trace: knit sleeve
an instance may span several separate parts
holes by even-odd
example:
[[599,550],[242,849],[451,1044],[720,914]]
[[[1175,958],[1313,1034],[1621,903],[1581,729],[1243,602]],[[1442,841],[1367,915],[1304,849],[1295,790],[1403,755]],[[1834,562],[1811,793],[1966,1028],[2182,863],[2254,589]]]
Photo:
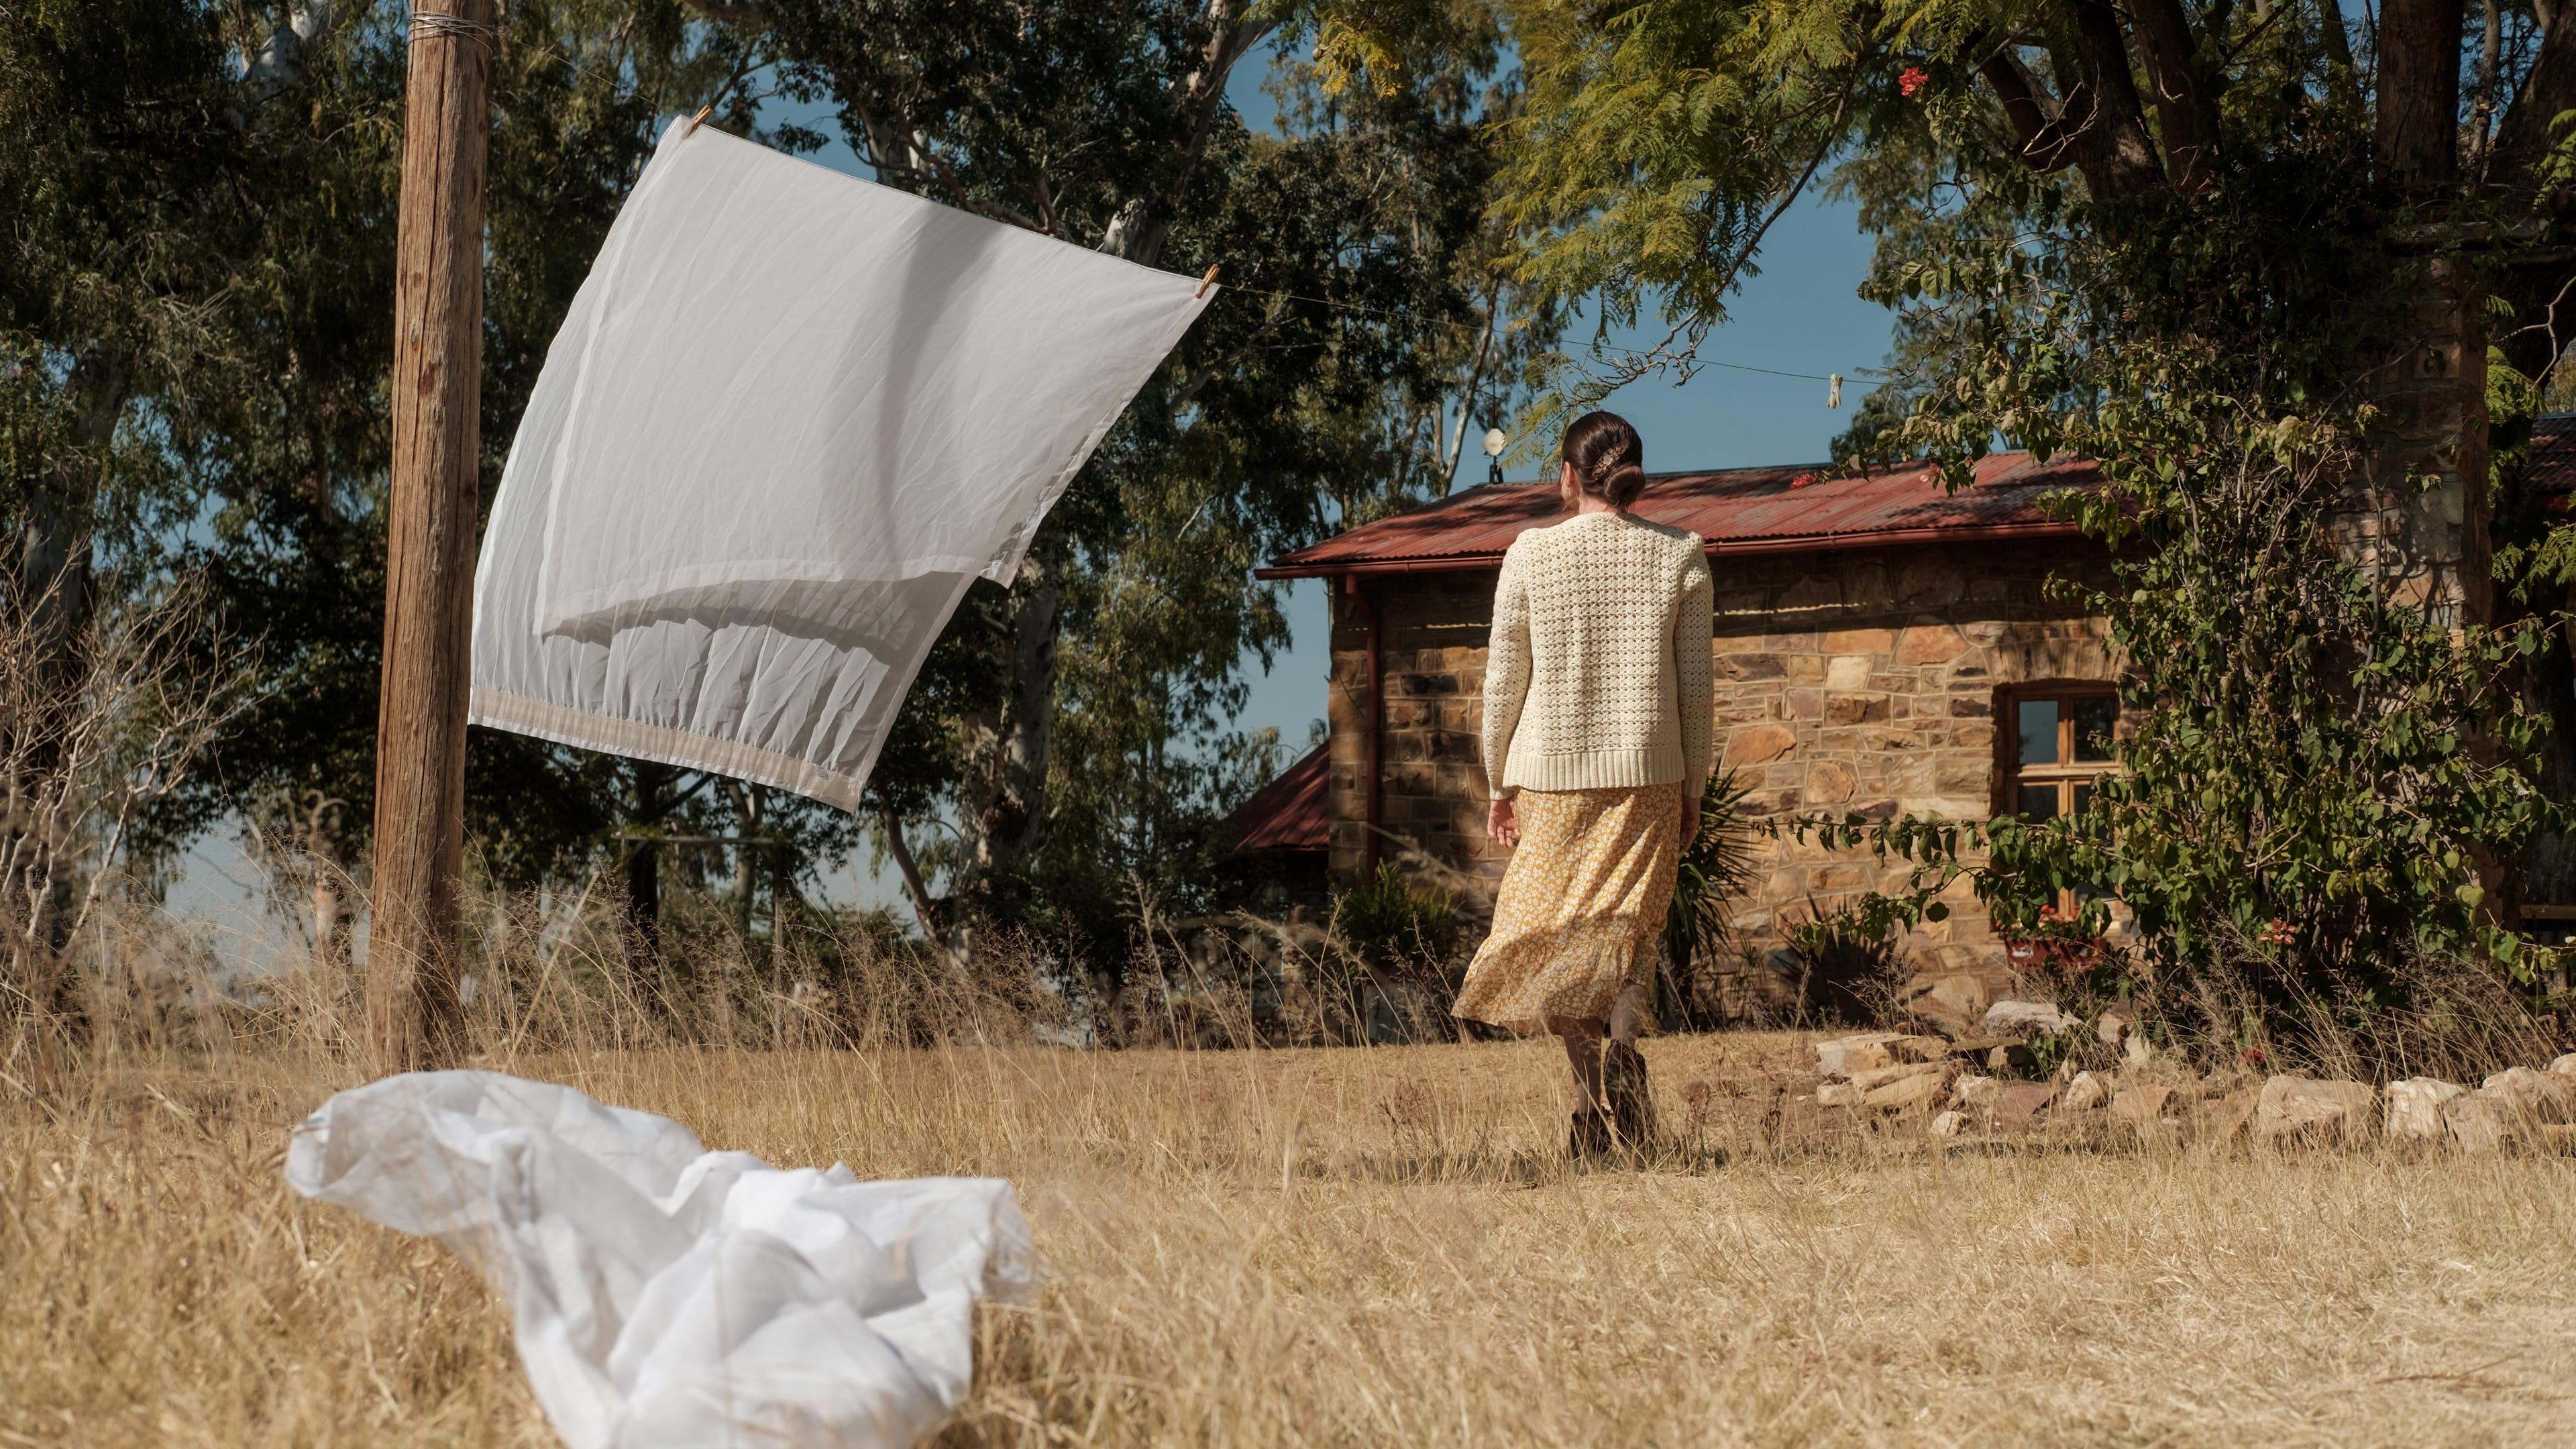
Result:
[[1522,714],[1531,677],[1531,651],[1528,600],[1516,550],[1507,552],[1498,578],[1484,675],[1481,738],[1482,757],[1491,795],[1499,798],[1515,792],[1503,784],[1511,745]]
[[1684,569],[1681,594],[1673,627],[1673,646],[1685,779],[1690,799],[1701,797],[1712,769],[1713,699],[1712,658],[1713,620],[1713,582],[1707,562],[1695,539],[1692,557]]

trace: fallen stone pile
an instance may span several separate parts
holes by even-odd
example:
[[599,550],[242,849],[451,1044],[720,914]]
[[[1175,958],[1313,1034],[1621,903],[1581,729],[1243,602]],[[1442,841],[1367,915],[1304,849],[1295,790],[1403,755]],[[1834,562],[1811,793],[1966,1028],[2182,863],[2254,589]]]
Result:
[[2384,1086],[2290,1075],[2195,1077],[2176,1060],[2158,1054],[2132,1019],[2114,1010],[2088,1024],[2095,1041],[2118,1050],[2119,1068],[2095,1071],[2062,1070],[2052,1081],[2014,1079],[2032,1064],[2035,1038],[2088,1030],[2086,1023],[2043,1001],[1994,1001],[1972,1021],[1963,1010],[1944,1017],[1922,1012],[1938,1030],[1862,1032],[1816,1043],[1818,1106],[1872,1113],[1928,1115],[1927,1130],[1936,1137],[2005,1133],[2092,1123],[2130,1128],[2143,1137],[2213,1142],[2244,1134],[2260,1142],[2317,1144],[2353,1142],[2374,1136],[2480,1154],[2522,1149],[2576,1150],[2576,1052],[2560,1057],[2543,1069],[2517,1067],[2491,1075],[2474,1089],[2431,1078],[2411,1078]]

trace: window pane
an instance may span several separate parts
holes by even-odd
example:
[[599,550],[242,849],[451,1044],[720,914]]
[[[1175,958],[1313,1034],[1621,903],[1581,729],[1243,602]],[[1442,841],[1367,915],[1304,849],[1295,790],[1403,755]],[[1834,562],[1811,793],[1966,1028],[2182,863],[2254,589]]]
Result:
[[2056,784],[2023,784],[2019,790],[2019,814],[2032,821],[2042,821],[2054,818],[2058,814],[2059,788]]
[[2075,759],[2082,762],[2108,762],[2114,758],[2114,745],[2118,708],[2116,699],[2108,697],[2091,697],[2072,701]]
[[2082,815],[2089,805],[2093,789],[2090,783],[2077,783],[2073,789],[2073,801],[2071,814]]
[[2024,766],[2057,764],[2059,702],[2050,698],[2019,701],[2017,712],[2017,728],[2019,743],[2019,763]]

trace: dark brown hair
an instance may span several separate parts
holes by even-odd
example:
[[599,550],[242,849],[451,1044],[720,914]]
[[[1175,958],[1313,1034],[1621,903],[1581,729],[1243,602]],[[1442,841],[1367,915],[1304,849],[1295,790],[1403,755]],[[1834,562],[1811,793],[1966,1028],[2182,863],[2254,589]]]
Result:
[[1598,410],[1578,418],[1565,430],[1560,451],[1562,461],[1573,466],[1582,491],[1623,509],[1635,500],[1645,482],[1642,439],[1632,425],[1617,414]]

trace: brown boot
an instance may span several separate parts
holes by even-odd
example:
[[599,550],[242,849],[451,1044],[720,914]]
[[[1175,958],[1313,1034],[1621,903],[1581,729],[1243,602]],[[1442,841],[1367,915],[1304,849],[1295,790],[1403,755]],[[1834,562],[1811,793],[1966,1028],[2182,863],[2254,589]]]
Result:
[[1567,1150],[1568,1157],[1576,1161],[1595,1159],[1606,1155],[1613,1146],[1613,1130],[1609,1117],[1597,1106],[1587,1104],[1575,1110],[1571,1117]]
[[1613,1040],[1603,1048],[1602,1076],[1611,1119],[1621,1145],[1640,1150],[1650,1145],[1655,1138],[1656,1124],[1644,1057],[1633,1042]]

